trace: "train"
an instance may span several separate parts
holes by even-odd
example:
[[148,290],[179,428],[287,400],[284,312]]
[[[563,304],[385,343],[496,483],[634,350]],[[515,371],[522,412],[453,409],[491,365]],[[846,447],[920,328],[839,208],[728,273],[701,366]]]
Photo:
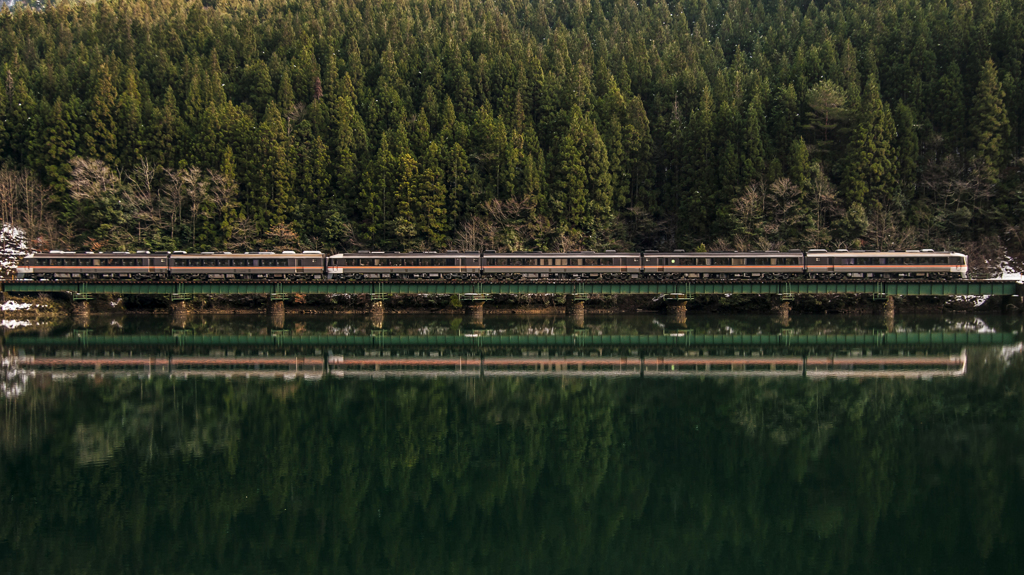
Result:
[[222,252],[119,252],[105,253],[56,251],[27,255],[15,270],[19,280],[168,280],[195,281],[310,280],[338,281],[380,279],[468,280],[485,278],[495,280],[542,279],[649,279],[672,280],[716,279],[743,280],[874,278],[927,278],[966,279],[969,259],[962,253],[930,250],[882,251],[810,249],[806,251],[726,252],[623,252],[513,253],[452,251],[411,253],[363,251],[325,256],[321,251],[236,253]]

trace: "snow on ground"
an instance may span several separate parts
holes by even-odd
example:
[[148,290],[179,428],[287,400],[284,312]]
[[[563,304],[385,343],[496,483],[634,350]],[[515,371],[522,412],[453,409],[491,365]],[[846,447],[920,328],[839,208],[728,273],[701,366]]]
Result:
[[1021,266],[1010,257],[1008,257],[999,263],[1000,275],[991,279],[998,280],[1009,280],[1024,281],[1024,274],[1020,273]]
[[34,304],[24,303],[13,301],[8,301],[0,305],[0,310],[5,311],[16,311],[29,309],[36,306]]
[[953,303],[962,304],[970,304],[977,308],[982,306],[992,296],[954,296],[948,300]]
[[5,274],[9,272],[13,273],[19,260],[29,252],[25,239],[25,235],[22,230],[4,222],[0,228],[0,272]]

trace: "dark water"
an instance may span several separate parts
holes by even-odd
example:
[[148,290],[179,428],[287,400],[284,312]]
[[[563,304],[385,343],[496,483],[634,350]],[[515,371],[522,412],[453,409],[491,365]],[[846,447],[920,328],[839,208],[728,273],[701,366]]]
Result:
[[872,318],[802,317],[783,323],[767,318],[691,318],[682,325],[658,316],[498,319],[475,325],[461,317],[318,318],[233,316],[182,321],[97,317],[88,325],[20,329],[4,334],[0,460],[0,573],[1024,573],[1024,348],[1020,321],[996,317]]

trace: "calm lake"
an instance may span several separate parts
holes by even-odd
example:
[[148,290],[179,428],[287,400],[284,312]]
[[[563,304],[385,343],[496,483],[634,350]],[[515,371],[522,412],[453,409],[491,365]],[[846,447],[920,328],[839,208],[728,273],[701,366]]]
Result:
[[95,316],[87,323],[5,330],[2,345],[0,460],[0,573],[328,573],[521,574],[554,573],[863,573],[1024,574],[1024,332],[1019,316],[867,317],[801,316],[785,322],[767,317],[695,316],[681,322],[662,316],[527,317],[385,316],[381,323],[362,316],[235,316],[172,318]]

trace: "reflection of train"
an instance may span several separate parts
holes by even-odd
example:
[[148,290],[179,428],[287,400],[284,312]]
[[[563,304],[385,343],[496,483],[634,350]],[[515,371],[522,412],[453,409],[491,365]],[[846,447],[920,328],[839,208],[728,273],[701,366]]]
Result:
[[953,355],[863,355],[855,353],[817,356],[771,355],[705,355],[695,352],[673,356],[608,356],[586,355],[548,356],[394,356],[383,355],[333,356],[328,357],[329,373],[334,376],[379,378],[412,376],[421,377],[482,376],[560,376],[725,377],[797,377],[820,378],[833,377],[926,379],[937,377],[962,377],[966,372],[967,359],[965,350]]
[[933,277],[964,278],[967,273],[967,257],[960,253],[923,250],[888,252],[810,250],[805,252],[654,252],[494,253],[435,252],[413,253],[358,252],[325,257],[321,252],[245,253],[97,253],[53,252],[27,255],[17,269],[18,279],[207,279],[232,280],[277,279],[378,279],[393,278],[440,279],[488,277],[498,279],[535,278],[598,278],[613,279],[636,278],[675,279],[717,278],[821,278],[838,277],[889,278]]
[[732,377],[736,378],[779,377],[825,378],[830,377],[927,379],[937,377],[960,377],[966,373],[966,352],[951,354],[874,355],[851,352],[814,356],[786,355],[718,355],[693,351],[677,355],[603,355],[594,354],[540,355],[479,355],[414,353],[406,355],[391,355],[370,349],[361,355],[189,355],[148,357],[130,353],[124,355],[39,357],[25,356],[12,358],[12,369],[52,379],[123,377],[218,377],[251,379],[320,380],[327,374],[344,378],[553,376],[557,377],[610,376],[655,377]]
[[318,380],[324,376],[324,362],[322,357],[312,357],[284,355],[234,356],[192,356],[150,357],[133,354],[127,354],[120,356],[68,356],[46,357],[27,356],[15,358],[11,363],[14,368],[30,371],[38,375],[46,375],[54,379],[68,379],[82,376],[100,378],[109,376],[113,377],[140,376],[147,378],[160,375],[178,378],[197,377],[219,377],[255,379],[297,379]]

